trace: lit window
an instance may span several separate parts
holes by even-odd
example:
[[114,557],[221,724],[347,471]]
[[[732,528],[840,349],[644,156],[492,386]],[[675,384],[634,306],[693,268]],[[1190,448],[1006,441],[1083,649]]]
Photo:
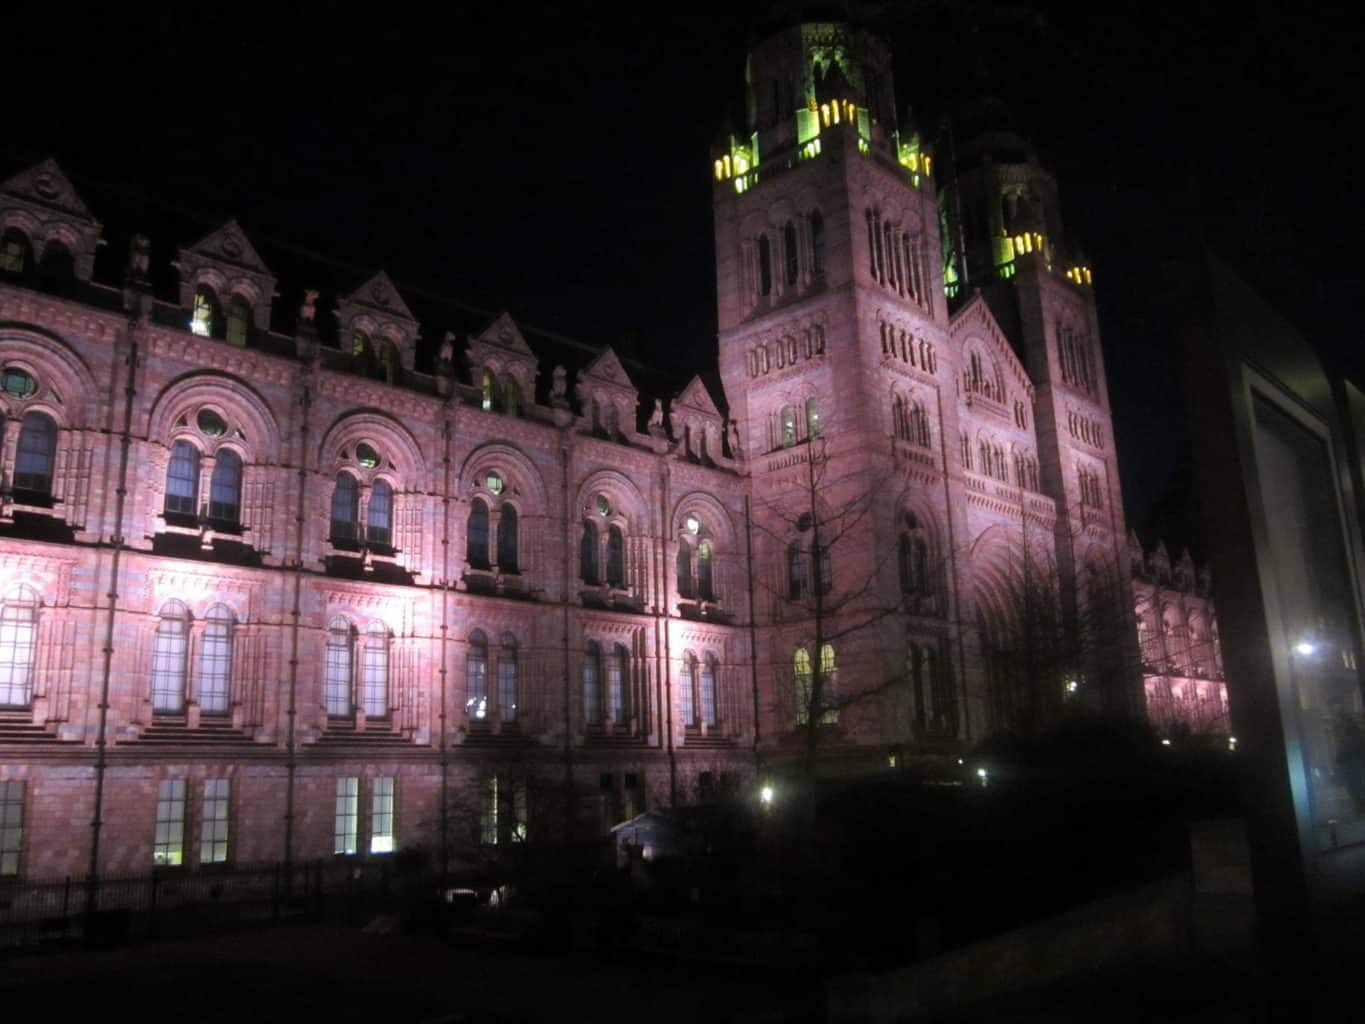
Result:
[[21,585],[14,588],[6,595],[0,608],[0,707],[21,707],[28,705],[31,695],[31,676],[36,644],[38,596],[31,588]]
[[18,874],[20,854],[22,847],[23,810],[26,784],[24,780],[0,781],[0,877],[11,877]]
[[497,776],[491,776],[483,781],[481,792],[480,830],[482,843],[489,845],[497,845],[499,837],[499,781]]
[[834,703],[837,690],[837,672],[834,645],[826,643],[821,648],[820,666],[821,704],[824,709],[820,719],[822,724],[835,724],[838,719],[838,710]]
[[375,468],[380,464],[381,458],[376,449],[367,443],[361,442],[356,446],[356,459],[363,468]]
[[472,721],[484,721],[487,717],[488,703],[487,680],[488,656],[487,643],[483,633],[476,630],[470,635],[468,653],[466,659],[466,713]]
[[495,495],[501,495],[504,489],[504,482],[499,473],[495,471],[491,471],[486,475],[485,482],[485,486],[488,491]]
[[229,305],[226,326],[226,339],[228,343],[240,347],[246,347],[251,319],[251,308],[244,298],[235,294],[229,301]]
[[200,864],[225,863],[228,855],[229,802],[230,784],[229,779],[210,779],[204,781],[200,858]]
[[339,618],[333,620],[329,626],[325,654],[324,677],[324,698],[327,714],[333,717],[348,716],[351,711],[351,697],[353,650],[351,627],[345,620]]
[[609,516],[611,512],[611,508],[610,503],[606,496],[599,494],[595,500],[595,506],[598,514],[604,517]]
[[334,854],[345,855],[354,855],[358,850],[359,777],[346,777],[337,779],[334,815]]
[[387,717],[389,710],[388,676],[389,664],[389,634],[384,626],[375,623],[366,634],[362,665],[362,709],[367,716],[377,718]]
[[626,725],[629,719],[628,652],[623,646],[618,644],[614,648],[607,666],[607,681],[608,715],[613,724],[619,726]]
[[204,337],[212,336],[216,323],[217,302],[213,291],[205,286],[200,286],[195,293],[193,301],[193,308],[190,326],[192,333]]
[[795,710],[795,724],[800,727],[809,724],[812,704],[812,669],[810,656],[805,648],[798,648],[794,654],[793,668]]
[[701,666],[700,690],[700,710],[702,722],[709,728],[717,725],[716,674],[716,663],[714,657],[707,655]]
[[390,777],[381,777],[373,779],[371,799],[371,828],[369,846],[369,853],[374,854],[391,853],[394,849],[394,779]]
[[806,400],[805,407],[807,434],[809,438],[814,439],[820,437],[820,419],[816,402],[814,398],[810,398]]
[[182,440],[174,443],[167,471],[165,499],[165,512],[192,516],[198,514],[197,502],[200,458],[198,450],[190,443]]
[[783,406],[780,413],[780,446],[787,447],[794,445],[797,439],[796,428],[796,411],[792,405]]
[[159,783],[156,809],[155,834],[153,856],[154,864],[160,866],[177,866],[183,863],[184,828],[185,816],[186,786],[185,780],[166,780]]
[[178,714],[184,710],[188,620],[188,611],[182,602],[172,600],[162,606],[154,639],[152,674],[152,702],[154,712]]
[[698,519],[695,515],[687,515],[684,521],[686,531],[694,536],[698,534],[700,527],[700,523]]
[[481,408],[486,411],[492,411],[494,407],[496,383],[493,373],[486,369],[482,372],[481,385]]
[[228,712],[231,670],[234,618],[231,611],[223,604],[216,604],[208,611],[200,647],[199,702],[202,711],[213,715]]
[[498,666],[498,716],[503,723],[511,723],[517,721],[518,703],[518,667],[516,638],[510,633],[503,633],[501,640],[502,647],[499,655]]
[[506,413],[517,417],[520,404],[520,389],[514,377],[506,376],[503,383],[503,408]]

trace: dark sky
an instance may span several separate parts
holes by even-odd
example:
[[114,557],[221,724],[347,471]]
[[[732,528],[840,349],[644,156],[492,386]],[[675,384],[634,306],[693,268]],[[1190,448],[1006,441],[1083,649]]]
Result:
[[[527,322],[597,343],[637,334],[654,360],[676,366],[715,364],[715,320],[708,153],[728,115],[739,120],[743,51],[756,8],[738,4],[653,14],[514,3],[440,21],[397,6],[305,16],[238,5],[178,5],[160,16],[130,14],[131,5],[106,5],[99,14],[8,12],[0,69],[6,90],[0,128],[0,169],[55,154],[76,181],[115,186],[216,219],[237,216],[252,235],[290,241],[486,307],[505,307]],[[875,4],[896,46],[899,104],[912,106],[926,135],[963,100],[986,88],[1004,98],[1059,178],[1065,217],[1094,262],[1128,516],[1140,526],[1180,460],[1184,443],[1158,295],[1160,260],[1203,238],[1339,365],[1360,363],[1357,331],[1365,316],[1359,249],[1365,238],[1357,176],[1363,108],[1357,32],[1346,14],[1304,5],[1178,6],[1171,10],[1097,3],[1086,9],[964,2]]]

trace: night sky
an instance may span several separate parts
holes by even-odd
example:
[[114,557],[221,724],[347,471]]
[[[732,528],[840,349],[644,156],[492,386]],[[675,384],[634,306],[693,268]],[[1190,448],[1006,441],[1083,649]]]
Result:
[[[139,204],[170,204],[210,221],[236,216],[253,237],[296,244],[486,308],[508,308],[521,320],[596,344],[634,338],[654,361],[675,368],[713,366],[716,347],[709,149],[728,120],[740,124],[743,53],[758,8],[736,3],[721,9],[621,15],[520,3],[436,21],[397,6],[304,16],[237,5],[179,5],[160,17],[131,14],[131,5],[106,5],[99,14],[6,12],[0,63],[5,90],[0,128],[0,172],[54,154],[75,181],[122,192]],[[874,4],[896,47],[898,96],[928,138],[959,103],[986,90],[1004,98],[1059,180],[1064,216],[1094,265],[1129,522],[1143,526],[1183,457],[1184,436],[1158,296],[1161,260],[1203,240],[1296,324],[1336,367],[1360,366],[1358,327],[1365,319],[1360,249],[1365,233],[1357,174],[1364,91],[1351,15],[1324,7],[1179,5],[1175,11],[960,3]],[[95,214],[112,227],[122,214],[96,204]]]

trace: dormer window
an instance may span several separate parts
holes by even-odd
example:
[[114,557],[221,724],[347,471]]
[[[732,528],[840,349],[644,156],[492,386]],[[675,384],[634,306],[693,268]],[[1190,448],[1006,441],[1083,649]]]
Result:
[[202,337],[213,337],[219,321],[217,298],[212,289],[202,284],[195,290],[190,328],[191,332]]
[[27,236],[15,227],[6,230],[0,240],[0,271],[16,274],[22,274],[27,270],[31,261],[31,248]]
[[226,339],[228,343],[238,347],[246,347],[251,319],[251,309],[246,299],[239,295],[233,295],[229,303],[226,326]]

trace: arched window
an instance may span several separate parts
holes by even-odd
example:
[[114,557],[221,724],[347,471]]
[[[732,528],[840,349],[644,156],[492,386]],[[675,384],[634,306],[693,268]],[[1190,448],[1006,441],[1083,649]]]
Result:
[[823,710],[820,718],[821,724],[832,724],[838,721],[838,713],[836,704],[837,686],[837,670],[834,645],[826,643],[821,646],[819,673],[820,671],[820,705]]
[[698,597],[705,601],[716,601],[715,595],[712,550],[710,543],[704,540],[699,543],[698,548],[697,567],[698,565],[697,580]]
[[700,713],[703,724],[710,728],[717,724],[716,680],[717,668],[714,656],[707,654],[701,666],[700,688]]
[[54,239],[48,241],[44,247],[39,267],[39,275],[42,287],[49,290],[65,290],[75,281],[75,263],[70,249],[63,243]]
[[607,682],[608,716],[613,725],[622,726],[628,724],[630,711],[629,704],[628,651],[623,645],[615,644],[607,665]]
[[488,714],[488,691],[487,687],[488,651],[486,638],[481,631],[475,630],[470,634],[468,651],[466,659],[466,713],[471,721],[484,721]]
[[497,714],[502,723],[512,723],[517,721],[518,711],[518,661],[517,642],[515,636],[509,632],[503,632],[501,639],[501,648],[498,661],[498,677]]
[[697,715],[699,702],[696,693],[696,683],[698,675],[698,665],[696,656],[688,650],[683,655],[679,686],[680,707],[683,723],[686,727],[696,727],[698,723]]
[[197,448],[187,441],[181,440],[174,443],[167,471],[164,508],[167,513],[191,516],[198,515],[198,490],[200,457]]
[[393,384],[398,383],[401,366],[399,354],[397,346],[392,341],[383,341],[381,350],[383,378],[386,383]]
[[489,556],[489,515],[486,503],[480,498],[475,498],[471,503],[471,508],[467,526],[467,561],[471,568],[482,570],[490,569]]
[[586,646],[586,651],[582,669],[583,701],[584,723],[591,725],[600,724],[602,717],[601,668],[601,647],[596,641],[589,641]]
[[812,668],[810,656],[805,648],[798,648],[794,654],[793,663],[794,696],[795,706],[795,724],[800,727],[809,724],[812,700]]
[[823,218],[820,212],[816,210],[811,213],[809,221],[812,245],[812,274],[817,277],[824,273],[826,258],[826,242]]
[[367,631],[363,653],[361,705],[366,716],[377,718],[387,717],[389,710],[388,672],[389,668],[389,634],[387,628],[377,622]]
[[493,372],[488,369],[483,369],[481,377],[481,408],[486,411],[493,411],[495,404],[496,381]]
[[514,506],[507,504],[501,506],[497,530],[497,563],[500,571],[506,574],[515,574],[519,573],[518,554],[518,514]]
[[190,326],[191,332],[202,337],[212,337],[220,328],[221,318],[216,294],[210,286],[202,284],[195,289]]
[[591,522],[585,520],[580,545],[580,577],[583,582],[592,585],[598,584],[600,579],[598,560],[598,536],[596,526]]
[[337,475],[332,501],[330,536],[333,542],[352,543],[357,540],[359,512],[359,484],[355,477],[349,473],[343,472]]
[[508,374],[504,379],[503,386],[503,407],[505,412],[510,415],[515,416],[519,414],[521,393],[517,380]]
[[251,307],[243,296],[235,294],[229,300],[226,325],[226,339],[228,343],[240,347],[245,347],[247,343],[252,314]]
[[805,411],[807,438],[815,439],[820,436],[820,419],[816,401],[813,397],[807,399],[805,403]]
[[789,599],[794,601],[805,599],[809,574],[809,567],[805,549],[800,543],[792,543],[787,550],[787,571]]
[[771,247],[767,234],[760,236],[758,244],[759,276],[759,292],[761,296],[769,296],[772,291],[772,268]]
[[221,714],[228,712],[231,673],[234,617],[230,609],[221,604],[216,604],[208,610],[200,647],[198,698],[202,712],[212,714]]
[[912,594],[916,592],[917,586],[913,561],[913,549],[910,537],[904,533],[900,535],[898,546],[898,566],[901,592],[905,594]]
[[788,286],[797,284],[799,268],[796,231],[792,222],[788,221],[783,227],[783,251],[785,267],[785,282]]
[[819,549],[812,546],[812,559],[815,565],[816,573],[816,584],[817,592],[821,595],[829,595],[832,590],[832,566],[829,546]]
[[607,540],[606,569],[606,581],[608,586],[618,589],[625,589],[625,577],[624,564],[625,560],[624,543],[624,537],[620,527],[613,525],[609,528]]
[[350,625],[345,619],[335,618],[329,623],[324,662],[324,702],[327,714],[331,717],[340,717],[350,715],[352,709],[351,696],[353,677],[353,633]]
[[35,410],[27,413],[22,418],[15,463],[13,486],[16,491],[28,492],[28,496],[44,499],[50,498],[57,440],[57,427],[52,418]]
[[0,271],[16,274],[23,274],[30,268],[32,261],[31,245],[27,236],[21,229],[10,227],[0,238]]
[[677,587],[679,596],[685,599],[693,599],[696,595],[692,571],[692,553],[691,544],[685,540],[680,540],[678,545],[677,564]]
[[796,426],[796,411],[793,405],[784,405],[780,413],[780,444],[784,447],[789,447],[795,444],[797,439]]
[[173,600],[165,603],[161,609],[154,639],[152,675],[152,695],[153,711],[161,713],[179,713],[184,710],[187,654],[188,610],[181,601]]
[[242,464],[240,456],[233,449],[221,448],[217,453],[210,483],[209,519],[234,526],[239,523]]
[[375,481],[371,489],[367,512],[366,536],[367,542],[371,547],[389,548],[392,543],[392,487],[383,479]]
[[20,707],[28,704],[31,697],[31,675],[36,646],[38,599],[37,593],[27,586],[20,585],[11,589],[0,603],[0,707]]

